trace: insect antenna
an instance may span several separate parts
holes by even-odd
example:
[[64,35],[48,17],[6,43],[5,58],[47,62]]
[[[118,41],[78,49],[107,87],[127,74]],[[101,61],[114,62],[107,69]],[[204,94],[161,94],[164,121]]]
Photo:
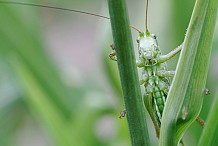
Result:
[[72,9],[65,8],[53,6],[44,5],[38,4],[24,3],[20,2],[4,1],[0,1],[0,3],[5,4],[19,5],[26,6],[38,7],[43,8],[54,9],[59,10],[72,12],[84,14],[93,16],[100,17],[106,19],[111,19],[108,17],[96,14],[83,11],[76,10]]
[[146,33],[150,32],[148,30],[148,0],[146,0],[146,19],[145,19]]
[[[0,1],[0,4],[7,4],[14,5],[29,6],[36,7],[45,8],[58,10],[71,12],[83,14],[92,16],[99,17],[101,18],[110,20],[110,18],[105,16],[93,13],[83,11],[72,9],[65,8],[53,6],[44,5],[40,4],[25,3],[21,2],[7,1]],[[135,30],[139,33],[141,33],[141,31],[136,28],[135,27],[130,25],[131,28]]]

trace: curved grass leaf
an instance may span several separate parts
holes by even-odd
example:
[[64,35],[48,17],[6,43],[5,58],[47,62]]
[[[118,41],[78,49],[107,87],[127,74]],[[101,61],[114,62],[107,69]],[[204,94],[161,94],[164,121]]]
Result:
[[213,36],[217,11],[217,0],[197,0],[194,9],[185,39],[183,49],[181,53],[178,65],[176,71],[177,72],[174,78],[173,83],[171,87],[166,106],[164,111],[161,130],[160,141],[160,146],[176,146],[184,133],[190,125],[194,122],[196,118],[199,114],[201,109],[203,99],[206,80],[209,64]]

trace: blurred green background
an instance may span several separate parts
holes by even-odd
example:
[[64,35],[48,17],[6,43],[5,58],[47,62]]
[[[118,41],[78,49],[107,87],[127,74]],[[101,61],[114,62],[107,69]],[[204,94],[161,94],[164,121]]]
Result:
[[[110,46],[113,42],[111,37],[110,22],[103,19],[76,13],[22,6],[0,4],[0,146],[116,146],[130,146],[129,134],[125,117],[119,120],[119,112],[124,109],[124,105],[116,63],[110,60],[108,55],[111,51]],[[182,43],[195,1],[191,0],[178,1],[172,0],[152,0],[149,6],[149,30],[153,33],[157,34],[160,47],[165,54]],[[107,1],[97,0],[88,1],[86,0],[64,0],[60,1],[50,0],[20,0],[16,2],[24,2],[49,5],[80,10],[108,16]],[[202,119],[206,119],[207,115],[217,93],[218,81],[218,59],[218,27],[216,27],[212,54],[207,86],[210,90],[211,94],[205,98],[201,114]],[[128,4],[130,20],[130,24],[143,31],[145,26],[145,0],[134,1],[128,0]],[[184,137],[185,144],[193,146],[197,145],[202,130],[200,126],[195,122],[191,128],[187,131]],[[151,121],[148,116],[150,139],[153,145],[157,145],[157,141]],[[168,68],[172,70],[175,68],[178,56],[168,62]],[[138,34],[133,30],[132,32],[135,48],[138,48],[135,40]]]

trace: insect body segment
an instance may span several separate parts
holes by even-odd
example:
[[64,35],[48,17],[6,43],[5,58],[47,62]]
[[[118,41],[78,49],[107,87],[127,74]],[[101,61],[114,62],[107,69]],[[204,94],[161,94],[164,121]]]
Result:
[[145,88],[144,100],[145,104],[146,107],[150,115],[155,127],[157,135],[158,138],[159,136],[162,116],[166,100],[170,85],[170,81],[169,77],[173,76],[175,72],[173,71],[168,71],[166,67],[166,63],[165,63],[168,59],[172,57],[182,49],[177,47],[177,51],[173,50],[175,52],[171,52],[167,55],[162,55],[157,42],[156,35],[149,33],[151,32],[147,32],[145,33],[140,33],[140,35],[138,39],[137,39],[139,54],[139,58],[137,61],[137,66],[142,69],[142,78],[140,81],[141,85],[143,84]]

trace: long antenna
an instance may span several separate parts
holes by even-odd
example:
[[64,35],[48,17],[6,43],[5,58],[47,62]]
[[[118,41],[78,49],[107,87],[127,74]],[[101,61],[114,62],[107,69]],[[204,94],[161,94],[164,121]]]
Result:
[[[0,4],[7,4],[16,5],[29,6],[36,7],[45,8],[59,10],[71,12],[79,13],[87,15],[89,15],[102,18],[110,20],[110,18],[102,15],[91,13],[83,11],[71,9],[65,8],[60,7],[52,6],[37,4],[25,3],[21,2],[5,1],[0,1]],[[141,33],[141,31],[136,28],[135,27],[130,25],[131,28],[135,30],[139,33]]]
[[59,7],[45,5],[37,4],[24,3],[20,2],[15,2],[9,1],[11,2],[7,1],[0,1],[0,3],[5,4],[21,5],[28,6],[38,7],[52,9],[60,10],[65,11],[74,12],[83,14],[90,15],[103,18],[106,19],[111,19],[108,17],[92,13],[82,11],[70,9]]
[[145,24],[146,28],[146,33],[149,32],[148,29],[148,0],[146,0],[146,17],[145,22],[146,20]]

